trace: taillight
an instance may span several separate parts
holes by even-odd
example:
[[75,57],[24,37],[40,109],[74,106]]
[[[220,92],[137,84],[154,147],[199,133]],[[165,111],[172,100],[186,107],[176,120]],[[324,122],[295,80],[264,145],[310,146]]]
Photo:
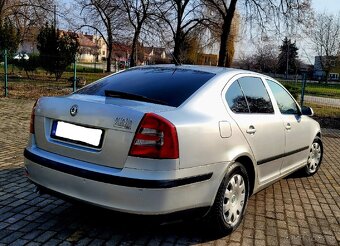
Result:
[[30,127],[30,133],[34,134],[35,133],[34,126],[35,110],[35,108],[37,104],[39,99],[38,98],[35,102],[31,112]]
[[146,113],[143,118],[137,130],[133,141],[130,150],[129,155],[139,157],[161,159],[177,159],[179,156],[178,143],[177,132],[175,126],[170,122],[164,118],[156,114],[152,113]]

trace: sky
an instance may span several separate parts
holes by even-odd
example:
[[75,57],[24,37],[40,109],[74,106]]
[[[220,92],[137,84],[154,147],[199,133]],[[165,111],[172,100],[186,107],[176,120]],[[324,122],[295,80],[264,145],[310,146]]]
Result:
[[[317,13],[322,13],[333,14],[335,15],[340,14],[340,0],[312,0],[312,6]],[[308,63],[313,63],[314,61],[314,57],[316,54],[311,45],[307,43],[306,46],[308,47],[305,49],[301,49],[302,52],[300,52],[300,58],[304,61]],[[304,46],[303,42],[302,44],[301,42],[301,46]]]
[[340,0],[312,0],[312,5],[316,11],[321,13],[324,12],[328,13],[337,14],[339,11],[340,13]]

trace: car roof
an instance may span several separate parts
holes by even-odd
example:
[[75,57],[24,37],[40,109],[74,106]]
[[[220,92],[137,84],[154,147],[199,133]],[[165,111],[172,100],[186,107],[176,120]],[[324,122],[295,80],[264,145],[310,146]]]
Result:
[[258,74],[250,71],[232,68],[222,67],[213,66],[199,65],[185,65],[165,64],[159,64],[157,65],[149,65],[134,67],[137,68],[174,68],[192,70],[199,71],[217,74],[228,73],[247,73]]

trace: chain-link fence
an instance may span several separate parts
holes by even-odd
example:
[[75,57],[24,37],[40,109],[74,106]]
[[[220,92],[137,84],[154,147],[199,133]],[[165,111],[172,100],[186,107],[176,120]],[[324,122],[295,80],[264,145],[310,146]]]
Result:
[[305,82],[305,87],[302,79],[294,80],[286,80],[278,79],[291,93],[295,97],[299,103],[312,108],[314,112],[314,118],[324,127],[340,129],[340,81],[333,81],[331,80],[327,82],[323,81],[307,80]]
[[[279,80],[298,100],[300,103],[307,104],[315,104],[322,105],[326,107],[340,108],[340,82],[336,81],[322,82],[310,80],[306,80],[304,91],[304,94],[303,91],[303,80]],[[304,95],[303,98],[303,103],[301,100],[302,92]]]
[[[4,52],[2,52],[0,62],[0,96],[7,96],[13,98],[38,98],[42,96],[51,96],[68,94],[77,89],[107,75],[106,70],[106,64],[98,63],[74,63],[66,62],[60,57],[49,56],[41,57],[33,55],[19,55],[11,57]],[[113,64],[112,70],[114,73],[115,67]]]

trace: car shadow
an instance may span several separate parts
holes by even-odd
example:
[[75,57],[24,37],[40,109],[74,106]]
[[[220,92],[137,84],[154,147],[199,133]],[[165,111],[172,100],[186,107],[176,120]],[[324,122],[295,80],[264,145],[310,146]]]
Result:
[[[39,194],[34,191],[35,186],[24,176],[24,168],[20,168],[0,169],[0,195],[0,206],[2,211],[6,211],[1,215],[7,218],[3,221],[9,223],[9,229],[12,224],[16,222],[15,217],[20,216],[24,222],[29,222],[34,229],[29,233],[45,231],[53,232],[56,238],[60,240],[76,243],[86,239],[98,239],[115,244],[120,243],[145,244],[153,242],[157,245],[157,242],[182,243],[187,245],[208,242],[221,237],[215,234],[207,225],[203,218],[192,216],[186,217],[184,221],[177,218],[157,216],[148,216],[134,215],[117,212],[83,203],[65,201],[47,194]],[[26,231],[25,227],[16,230],[23,232]]]
[[301,170],[298,170],[293,173],[285,177],[284,179],[291,179],[302,178],[306,177]]

